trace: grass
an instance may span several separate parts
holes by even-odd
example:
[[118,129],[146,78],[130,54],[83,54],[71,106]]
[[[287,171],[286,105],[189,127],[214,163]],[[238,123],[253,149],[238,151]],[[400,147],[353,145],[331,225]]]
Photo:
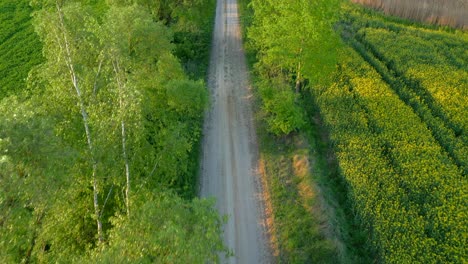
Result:
[[[336,160],[330,147],[326,132],[321,128],[320,124],[311,122],[305,125],[301,131],[282,138],[277,137],[267,132],[266,124],[260,107],[261,103],[257,100],[255,107],[261,162],[261,168],[263,183],[267,193],[267,211],[271,240],[277,261],[281,263],[363,263],[362,252],[357,252],[353,247],[353,243],[358,244],[362,237],[354,226],[350,225],[349,212],[342,209],[346,207],[346,188],[343,181],[338,177]],[[243,35],[246,39],[246,29],[251,22],[252,11],[247,5],[247,1],[240,1],[241,22],[244,28]],[[256,61],[256,53],[245,44],[248,64],[251,70]],[[252,76],[254,87],[258,77],[252,72]],[[254,98],[259,98],[258,93]]]
[[337,263],[342,256],[338,253],[342,244],[334,240],[327,217],[326,206],[321,198],[322,193],[316,184],[314,184],[310,170],[310,154],[304,138],[299,135],[295,135],[285,139],[277,139],[267,133],[261,123],[258,128],[261,158],[264,165],[264,176],[268,184],[267,188],[269,192],[273,210],[273,220],[277,247],[279,248],[278,261],[282,263]]
[[[272,234],[274,246],[278,249],[277,256],[279,262],[296,263],[371,263],[382,259],[376,245],[368,243],[374,228],[379,228],[360,218],[359,209],[353,200],[348,175],[344,175],[334,152],[339,151],[332,141],[321,117],[320,109],[306,88],[299,101],[308,119],[306,125],[298,132],[282,138],[278,138],[268,133],[261,109],[261,102],[256,102],[257,126],[263,176],[271,207]],[[456,30],[433,26],[411,23],[406,20],[378,15],[373,11],[361,11],[362,25],[373,26],[391,31],[399,32],[398,38],[413,38],[413,31],[423,41],[431,43],[432,51],[423,50],[433,58],[441,57],[442,65],[449,62],[455,69],[463,69],[467,66],[460,58],[466,55],[463,49],[457,49],[458,53],[454,53],[453,47],[458,47],[458,43],[463,43],[466,38],[463,34]],[[411,65],[409,59],[415,56],[413,51],[402,48],[391,53],[398,57],[391,62],[400,63],[399,66]],[[245,29],[251,23],[253,15],[247,0],[241,0],[240,4],[241,10],[241,21]],[[247,42],[246,47],[249,65],[252,69],[256,61],[256,55]],[[456,97],[447,94],[443,99],[448,98],[455,102]],[[254,87],[258,77],[253,72]],[[378,168],[377,175],[386,169]],[[445,42],[451,44],[450,48],[446,48]],[[413,56],[407,56],[404,52],[410,52]],[[467,119],[459,118],[462,124]],[[389,241],[397,245],[400,241]],[[391,45],[399,46],[401,41]],[[422,102],[429,103],[423,97]],[[416,168],[420,165],[415,164],[412,168]],[[428,129],[433,129],[428,123]],[[395,77],[401,82],[402,78]],[[364,33],[363,37],[370,37]],[[243,36],[247,35],[244,29]],[[410,98],[411,102],[416,98]],[[418,158],[412,159],[417,162]],[[394,73],[398,71],[388,71]],[[452,109],[456,113],[457,109]]]
[[325,128],[315,107],[308,103],[310,98],[302,98],[301,103],[305,110],[309,122],[298,132],[282,138],[278,138],[267,132],[266,125],[257,104],[257,131],[264,175],[273,209],[272,218],[274,225],[274,242],[279,251],[277,257],[279,263],[372,263],[372,254],[364,246],[367,234],[361,230],[356,222],[347,197],[347,185],[339,173],[339,166]]
[[0,0],[0,23],[2,26],[0,29],[0,99],[19,92],[25,89],[26,85],[26,80],[30,69],[42,62],[43,58],[41,53],[42,47],[38,37],[34,31],[33,25],[31,23],[31,15],[32,9],[29,5],[29,0]]

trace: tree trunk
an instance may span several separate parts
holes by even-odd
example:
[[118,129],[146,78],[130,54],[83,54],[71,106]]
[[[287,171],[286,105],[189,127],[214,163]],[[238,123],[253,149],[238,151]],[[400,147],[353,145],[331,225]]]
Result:
[[302,57],[303,49],[302,47],[304,43],[304,39],[301,39],[301,48],[299,49],[298,58],[299,60],[296,73],[296,78],[295,93],[299,95],[300,91],[302,84]]
[[301,64],[301,63],[302,62],[299,62],[298,67],[297,73],[296,80],[295,90],[296,94],[299,94],[301,88],[302,82]]
[[130,192],[130,173],[129,162],[127,152],[126,140],[127,136],[126,137],[125,119],[123,113],[125,106],[123,95],[124,91],[124,85],[120,77],[121,70],[118,61],[113,60],[113,64],[114,72],[116,75],[117,84],[119,88],[119,104],[121,112],[121,125],[122,147],[122,153],[125,165],[126,185],[125,193],[126,205],[127,216],[131,215],[130,214],[129,194]]
[[127,214],[129,217],[130,213],[129,197],[130,187],[130,172],[129,165],[126,148],[126,138],[125,123],[122,119],[121,123],[122,139],[122,146],[123,156],[125,164],[126,180],[126,188],[125,192],[126,198],[126,204]]
[[31,262],[31,258],[32,252],[36,243],[36,240],[38,236],[38,230],[43,218],[45,214],[45,210],[43,209],[42,209],[36,218],[34,229],[30,244],[28,249],[23,260],[24,263],[28,264]]
[[58,2],[56,2],[57,9],[59,17],[60,24],[63,35],[63,39],[65,47],[65,60],[68,67],[72,83],[75,89],[79,105],[85,131],[90,158],[92,165],[93,193],[93,202],[95,214],[97,225],[97,230],[99,242],[103,241],[102,223],[100,219],[100,215],[98,195],[98,188],[96,174],[97,168],[97,164],[96,160],[94,156],[94,147],[93,147],[91,134],[89,126],[89,121],[80,87],[79,86],[77,76],[74,67],[69,43],[66,35],[66,31],[62,11]]
[[96,73],[95,80],[93,86],[93,96],[95,97],[97,94],[98,78],[100,74],[102,67],[103,61],[105,60],[101,59],[99,63],[98,70],[97,75]]

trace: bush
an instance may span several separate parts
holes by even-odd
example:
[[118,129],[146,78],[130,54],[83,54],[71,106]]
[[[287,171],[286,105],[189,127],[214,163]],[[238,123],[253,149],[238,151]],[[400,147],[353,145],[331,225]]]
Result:
[[261,94],[263,102],[263,110],[267,116],[266,121],[268,125],[268,131],[276,135],[277,136],[286,135],[300,128],[304,123],[303,115],[300,107],[296,103],[296,96],[290,89],[281,89],[277,90],[268,86],[267,86],[262,88]]
[[113,220],[115,227],[110,233],[110,243],[95,251],[92,256],[92,260],[83,260],[83,262],[100,263],[195,263],[218,262],[218,252],[226,252],[219,234],[221,229],[222,222],[212,205],[214,201],[195,199],[191,201],[187,201],[170,192],[157,190],[151,192],[145,191],[140,193],[135,201],[136,209],[131,217],[119,216]]

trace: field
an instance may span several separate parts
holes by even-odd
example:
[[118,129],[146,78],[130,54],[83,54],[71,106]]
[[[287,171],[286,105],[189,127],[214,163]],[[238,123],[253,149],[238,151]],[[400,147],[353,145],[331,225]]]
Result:
[[468,29],[468,18],[465,13],[468,11],[466,4],[463,0],[440,0],[436,1],[430,0],[413,1],[397,0],[352,0],[352,2],[359,3],[382,11],[388,15],[392,15],[423,22],[467,29]]
[[339,65],[332,85],[328,87],[311,87],[310,91],[328,130],[338,159],[340,172],[348,186],[348,197],[362,228],[368,232],[367,246],[379,262],[392,263],[461,263],[466,256],[467,228],[466,201],[468,140],[467,134],[468,60],[466,49],[468,43],[467,34],[459,31],[446,31],[390,20],[373,12],[351,6],[346,9],[347,16],[341,23],[343,39],[347,45],[342,52]]
[[[317,74],[305,71],[307,63],[318,63],[303,58],[314,58],[313,51],[301,58],[302,54],[277,44],[274,34],[260,34],[271,29],[262,26],[276,20],[271,17],[282,11],[273,4],[264,4],[260,1],[252,1],[253,15],[243,19],[249,33],[246,48],[250,51],[255,82],[258,90],[262,161],[271,194],[274,241],[279,249],[278,257],[281,262],[366,263],[462,263],[467,259],[468,221],[466,212],[468,151],[468,103],[468,33],[456,29],[416,23],[363,8],[354,4],[344,3],[341,16],[333,26],[341,38],[342,44],[330,49],[336,52],[336,68],[327,75],[330,79],[321,83],[313,79]],[[284,84],[297,93],[302,74],[309,77],[294,104],[302,109],[306,123],[278,137],[268,133],[268,113],[262,105],[268,103],[262,90],[266,84],[284,92]],[[285,39],[298,39],[297,31],[291,29]],[[334,58],[315,57],[324,66]],[[298,173],[297,167],[305,166],[309,172],[305,176]],[[288,15],[304,11],[291,5]],[[285,62],[281,54],[292,54],[296,58]],[[295,27],[311,26],[304,22],[296,21]]]
[[31,23],[31,15],[32,9],[29,5],[29,0],[23,0],[15,1],[11,0],[2,0],[0,3],[0,34],[0,99],[24,89],[29,70],[34,66],[44,61],[41,54],[42,46],[37,36]]

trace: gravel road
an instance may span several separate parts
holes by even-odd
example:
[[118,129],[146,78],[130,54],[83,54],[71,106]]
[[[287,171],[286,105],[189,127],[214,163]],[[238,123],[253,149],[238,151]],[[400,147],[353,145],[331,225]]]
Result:
[[226,244],[234,253],[234,257],[222,258],[222,263],[270,263],[271,259],[265,225],[264,208],[261,199],[262,190],[258,173],[258,151],[252,115],[248,76],[240,28],[237,4],[236,0],[218,0],[209,73],[209,84],[211,96],[211,108],[207,114],[204,126],[204,134],[200,193],[200,197],[216,197],[216,206],[220,213],[228,216],[228,221],[224,227],[224,240]]

